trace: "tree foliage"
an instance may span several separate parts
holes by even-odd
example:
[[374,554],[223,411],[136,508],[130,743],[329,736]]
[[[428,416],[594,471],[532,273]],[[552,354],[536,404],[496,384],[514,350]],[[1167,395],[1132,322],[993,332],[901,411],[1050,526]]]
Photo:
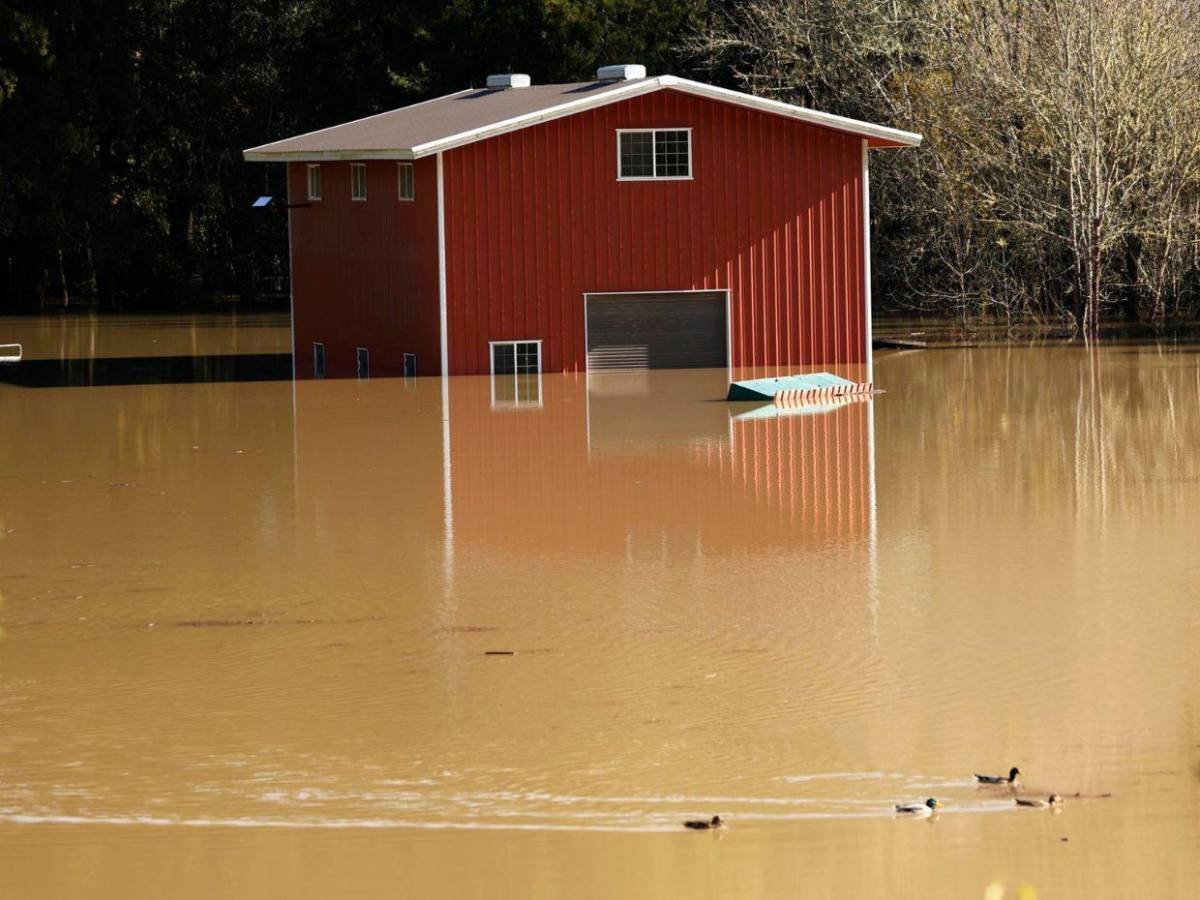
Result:
[[649,0],[388,0],[0,0],[0,310],[35,309],[45,302],[145,308],[193,305],[223,294],[253,300],[270,276],[287,274],[283,218],[253,214],[247,204],[257,193],[283,193],[281,167],[243,163],[241,148],[478,84],[488,72],[524,71],[540,82],[586,79],[598,64],[639,60],[653,71],[692,75],[771,97],[923,132],[921,150],[873,154],[875,297],[893,305],[972,318],[1051,319],[1094,328],[1104,314],[1156,318],[1195,313],[1200,292],[1200,5],[1176,0]]
[[876,268],[884,297],[905,306],[974,318],[1065,320],[1094,333],[1105,310],[1118,310],[1130,318],[1194,314],[1200,287],[1200,5],[1172,0],[865,0],[850,7],[834,0],[751,0],[745,3],[714,3],[705,25],[690,41],[694,56],[715,73],[726,72],[744,89],[922,131],[926,142],[917,154],[876,154]]
[[700,8],[694,0],[451,0],[445,3],[386,0],[0,0],[0,311],[34,310],[45,302],[140,308],[189,306],[223,294],[253,299],[267,276],[286,272],[286,242],[282,219],[253,214],[248,202],[259,193],[283,193],[282,168],[242,162],[241,149],[480,83],[490,71],[524,71],[539,81],[586,79],[598,64],[635,59],[663,71],[673,67],[671,48],[678,35],[697,26]]

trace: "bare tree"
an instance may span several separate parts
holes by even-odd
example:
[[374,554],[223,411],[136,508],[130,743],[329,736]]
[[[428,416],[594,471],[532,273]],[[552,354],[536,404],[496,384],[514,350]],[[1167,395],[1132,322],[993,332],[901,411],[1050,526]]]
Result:
[[1143,308],[1156,319],[1176,312],[1197,293],[1200,253],[1200,3],[1169,0],[873,0],[847,5],[826,0],[755,0],[742,4],[718,4],[691,49],[706,66],[726,72],[746,90],[918,129],[927,136],[921,152],[879,158],[881,277],[905,288],[912,305],[974,317],[1063,317],[1091,336],[1097,333],[1103,311],[1119,299],[1128,318]]

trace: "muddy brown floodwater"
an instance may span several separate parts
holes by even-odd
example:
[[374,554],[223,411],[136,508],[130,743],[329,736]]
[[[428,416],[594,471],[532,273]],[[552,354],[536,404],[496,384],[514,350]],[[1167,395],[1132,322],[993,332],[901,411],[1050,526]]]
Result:
[[[0,383],[0,894],[6,898],[417,897],[1194,897],[1200,876],[1200,356],[1191,345],[1040,349],[992,348],[879,354],[876,399],[793,417],[721,402],[725,372],[686,371],[491,382],[487,378],[23,387]],[[286,320],[251,316],[201,335],[185,320],[167,338],[175,353],[271,353],[287,346]],[[1017,764],[1031,792],[1069,794],[1062,811],[1018,810],[1004,790],[975,788],[970,776]],[[108,320],[97,335],[113,356],[145,356],[154,328]],[[931,820],[895,820],[892,803],[938,796],[945,810]],[[719,834],[685,832],[681,820],[720,813],[732,826]]]

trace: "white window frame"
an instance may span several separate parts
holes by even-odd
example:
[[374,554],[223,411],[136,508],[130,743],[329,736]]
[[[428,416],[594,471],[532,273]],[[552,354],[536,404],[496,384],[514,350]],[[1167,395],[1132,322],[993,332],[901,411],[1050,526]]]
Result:
[[[679,181],[690,180],[694,179],[692,127],[660,127],[658,128],[645,128],[617,129],[616,149],[617,181]],[[657,175],[647,176],[621,176],[621,135],[628,133],[643,133],[672,132],[685,131],[688,136],[687,145],[688,155],[687,159],[688,175],[661,176]],[[654,161],[655,172],[657,170],[657,155],[655,146]]]
[[[366,163],[351,163],[351,177],[350,181],[351,193],[351,200],[357,202],[365,202],[367,199],[367,180]],[[361,172],[361,178],[362,196],[357,196],[355,190],[355,172]]]
[[[402,161],[397,163],[397,170],[398,200],[402,202],[411,202],[415,200],[415,171],[413,162],[404,162]],[[409,194],[405,196],[404,189],[405,173],[407,173],[409,184]]]
[[[322,186],[321,167],[319,163],[310,163],[306,165],[306,193],[308,201],[319,201],[323,198],[321,194]],[[316,178],[316,191],[313,190],[313,178],[315,172]]]
[[[542,408],[542,339],[519,339],[517,340],[489,341],[489,365],[491,396],[491,404],[493,408],[521,409]],[[494,361],[494,350],[496,346],[514,346],[514,368],[516,355],[515,346],[520,344],[535,344],[537,348],[537,402],[505,401],[498,401],[496,395],[496,381],[497,377],[505,378],[512,377],[515,385],[518,378],[525,377],[534,373],[519,373],[515,371],[510,374],[496,375]]]

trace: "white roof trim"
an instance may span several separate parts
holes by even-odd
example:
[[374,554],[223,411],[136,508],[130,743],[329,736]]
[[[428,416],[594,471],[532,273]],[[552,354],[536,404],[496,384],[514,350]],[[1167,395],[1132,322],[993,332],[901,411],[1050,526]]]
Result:
[[545,122],[660,89],[659,79],[651,78],[646,80],[632,81],[625,85],[608,90],[598,96],[582,98],[449,136],[411,148],[414,157],[418,158]]
[[[698,96],[796,120],[866,138],[886,141],[905,146],[918,146],[923,138],[919,134],[831,114],[669,75],[628,82],[595,96],[582,98],[407,148],[369,150],[303,151],[283,152],[271,151],[272,143],[243,151],[246,161],[301,161],[383,159],[414,160],[471,143],[640,95],[668,88]],[[466,91],[445,96],[453,97]]]
[[921,134],[901,130],[781,102],[686,79],[662,75],[658,80],[666,87],[672,87],[684,92],[798,120],[852,134],[894,142],[907,146],[918,146],[922,140]]

